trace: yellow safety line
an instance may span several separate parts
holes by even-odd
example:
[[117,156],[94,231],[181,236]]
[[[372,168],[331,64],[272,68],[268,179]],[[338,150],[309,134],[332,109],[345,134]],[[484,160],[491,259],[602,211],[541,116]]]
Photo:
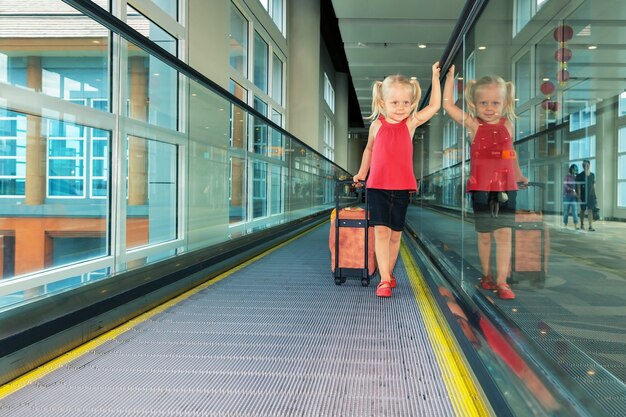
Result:
[[156,315],[174,306],[178,303],[233,274],[241,269],[246,267],[276,250],[292,242],[324,224],[322,223],[297,235],[282,243],[269,249],[264,252],[207,281],[158,306],[99,336],[19,377],[11,381],[0,387],[0,400],[41,378],[57,369],[61,368],[73,360],[95,349],[103,344],[116,338],[120,335]]
[[430,343],[440,368],[444,383],[456,415],[460,417],[481,416],[490,416],[489,408],[485,403],[482,391],[477,388],[476,382],[469,371],[466,362],[444,317],[419,268],[416,264],[405,243],[402,241],[401,256],[414,292],[416,300],[425,324]]

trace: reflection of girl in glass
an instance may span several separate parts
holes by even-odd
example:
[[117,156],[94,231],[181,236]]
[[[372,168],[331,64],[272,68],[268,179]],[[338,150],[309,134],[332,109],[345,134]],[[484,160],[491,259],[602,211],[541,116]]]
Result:
[[[472,205],[475,221],[475,228],[478,234],[478,248],[483,276],[480,283],[484,289],[497,290],[498,296],[503,299],[514,299],[515,295],[507,283],[511,260],[511,245],[518,183],[528,184],[528,180],[521,172],[513,144],[514,131],[512,122],[515,117],[513,108],[514,102],[514,86],[497,76],[486,76],[477,81],[468,81],[465,97],[469,112],[465,112],[453,102],[453,90],[456,83],[454,76],[454,64],[447,73],[443,94],[443,106],[452,119],[467,129],[470,139],[470,174],[467,184],[467,192],[472,193]],[[496,274],[495,281],[491,273],[490,260],[492,237],[496,246]]]

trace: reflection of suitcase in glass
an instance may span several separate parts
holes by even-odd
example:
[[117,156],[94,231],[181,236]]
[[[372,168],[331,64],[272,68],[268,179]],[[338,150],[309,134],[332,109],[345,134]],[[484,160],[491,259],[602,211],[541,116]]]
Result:
[[[331,269],[333,273],[335,284],[339,285],[346,281],[347,277],[360,278],[362,286],[368,286],[370,282],[370,277],[376,272],[377,266],[374,250],[374,235],[373,228],[366,217],[367,210],[359,207],[350,207],[339,209],[339,189],[341,185],[349,184],[353,181],[339,181],[335,193],[336,206],[331,215],[331,220],[329,236],[329,247],[331,254]],[[365,190],[365,203],[367,208],[367,194]]]
[[[549,243],[549,227],[543,220],[543,215],[541,210],[517,210],[515,216],[515,226],[512,235],[512,245],[511,276],[509,282],[513,284],[523,280],[530,280],[530,284],[543,289],[548,269]],[[540,207],[543,201],[543,189],[542,185],[535,183],[529,183],[530,186],[536,186],[539,192],[538,204]],[[517,193],[530,192],[526,190],[521,190]]]

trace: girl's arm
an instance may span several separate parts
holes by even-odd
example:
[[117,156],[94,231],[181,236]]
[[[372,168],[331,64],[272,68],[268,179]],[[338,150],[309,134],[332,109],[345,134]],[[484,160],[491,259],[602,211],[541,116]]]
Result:
[[377,120],[370,125],[368,137],[368,141],[364,151],[362,157],[361,165],[357,174],[353,178],[354,182],[362,181],[366,179],[370,167],[373,145],[376,135],[381,125],[381,121]]
[[440,71],[439,62],[435,62],[432,67],[432,77],[430,97],[428,105],[418,112],[415,113],[411,119],[412,128],[419,126],[431,119],[437,112],[440,108],[441,104],[441,90],[439,78],[440,76]]
[[451,65],[447,73],[443,93],[443,107],[450,117],[460,125],[468,129],[471,133],[470,137],[474,138],[472,134],[476,131],[477,125],[476,121],[467,113],[457,106],[454,101],[454,89],[456,84],[455,75],[455,66]]

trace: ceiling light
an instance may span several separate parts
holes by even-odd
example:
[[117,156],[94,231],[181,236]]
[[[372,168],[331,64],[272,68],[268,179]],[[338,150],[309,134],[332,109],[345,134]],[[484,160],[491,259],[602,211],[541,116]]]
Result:
[[478,50],[484,50],[488,47],[484,46],[480,46],[479,45]]
[[415,80],[418,79],[414,76],[410,77],[411,80]]
[[422,49],[427,48],[427,45],[425,44],[418,44],[418,48]]
[[598,48],[598,46],[596,45],[589,45],[588,48],[590,50],[594,50]]
[[549,78],[543,78],[542,81],[549,81]]

